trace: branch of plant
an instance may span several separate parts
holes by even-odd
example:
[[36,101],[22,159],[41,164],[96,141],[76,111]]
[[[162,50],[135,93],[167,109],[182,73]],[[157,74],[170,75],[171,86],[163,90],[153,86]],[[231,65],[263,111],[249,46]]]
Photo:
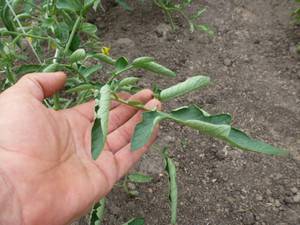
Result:
[[50,37],[46,37],[35,35],[30,34],[26,33],[22,33],[11,31],[9,31],[5,30],[7,31],[2,31],[0,34],[4,36],[5,35],[12,35],[10,34],[17,35],[27,37],[38,39],[46,40],[50,40],[55,41],[52,37],[48,36]]
[[[16,21],[23,34],[27,34],[26,33],[19,19],[18,19],[16,14],[13,8],[8,0],[5,0],[7,5],[9,8],[11,12],[15,18]],[[36,51],[29,40],[27,39],[26,39],[32,51],[37,59],[40,65],[41,63],[42,65],[42,62]]]
[[67,53],[69,49],[73,39],[78,27],[79,26],[82,19],[82,18],[80,15],[76,20],[73,26],[70,36],[64,50],[65,55]]

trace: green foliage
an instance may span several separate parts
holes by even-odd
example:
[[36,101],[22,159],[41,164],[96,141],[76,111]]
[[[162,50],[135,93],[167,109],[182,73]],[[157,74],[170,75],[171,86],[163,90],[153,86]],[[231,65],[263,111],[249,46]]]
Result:
[[[96,108],[99,110],[96,110],[96,114],[97,122],[95,122],[92,130],[92,147],[93,145],[92,154],[94,159],[97,159],[103,149],[108,133],[108,129],[109,111],[111,100],[111,92],[110,87],[107,83],[106,85],[102,86],[100,90],[100,100],[96,102]],[[97,132],[94,134],[93,132]]]
[[[293,17],[296,23],[296,24],[300,24],[300,5],[299,7],[295,9],[293,13]],[[300,0],[295,0],[295,2],[300,3]]]
[[128,175],[128,179],[132,182],[137,183],[147,183],[152,181],[152,177],[151,177],[147,175],[145,175],[141,173],[132,173]]
[[104,198],[99,201],[99,202],[94,205],[93,209],[90,214],[89,223],[91,225],[101,225],[102,223],[103,218],[105,211],[106,198]]
[[288,153],[280,148],[276,148],[263,142],[252,139],[241,131],[231,126],[231,116],[227,114],[211,115],[194,105],[188,107],[186,106],[173,110],[169,113],[167,113],[156,110],[143,113],[143,121],[136,126],[134,136],[132,137],[131,146],[133,151],[137,150],[146,144],[150,138],[153,130],[157,123],[163,120],[169,119],[179,124],[184,125],[197,130],[201,132],[225,141],[229,144],[240,149],[259,152],[267,154],[281,155],[285,155]]
[[[214,33],[213,31],[208,25],[204,24],[199,24],[197,20],[201,17],[206,10],[206,8],[204,7],[199,7],[193,14],[187,13],[188,9],[192,6],[193,0],[182,0],[178,1],[174,0],[149,0],[147,1],[151,1],[164,12],[168,19],[174,31],[176,28],[173,17],[176,13],[177,14],[184,18],[187,22],[189,26],[190,32],[192,32],[196,31],[196,30],[205,32],[209,34],[209,35],[213,35]],[[129,11],[133,10],[132,7],[128,4],[126,0],[116,0],[117,3],[126,10],[130,10]],[[141,3],[144,3],[145,0],[140,0]]]
[[122,225],[144,225],[144,218],[134,218],[132,219],[131,219],[127,222]]
[[211,78],[204,76],[199,75],[201,76],[196,76],[188,78],[186,81],[179,83],[173,86],[163,90],[160,92],[160,96],[159,97],[161,101],[167,101],[193,91],[201,88],[209,84]]
[[176,168],[173,160],[169,157],[168,152],[166,147],[163,151],[163,155],[165,164],[165,169],[168,175],[169,181],[169,196],[171,212],[171,223],[172,225],[176,225],[177,215],[177,204],[178,194],[176,176]]

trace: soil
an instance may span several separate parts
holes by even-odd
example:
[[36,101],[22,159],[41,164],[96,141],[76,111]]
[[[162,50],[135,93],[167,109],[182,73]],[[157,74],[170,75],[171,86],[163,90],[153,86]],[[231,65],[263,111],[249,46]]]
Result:
[[209,0],[199,0],[194,3],[192,10],[199,4],[208,8],[201,22],[209,24],[215,31],[213,38],[201,32],[190,33],[187,25],[182,18],[175,18],[178,29],[172,33],[165,17],[161,11],[148,3],[147,7],[136,3],[134,12],[127,12],[119,7],[110,6],[104,15],[100,12],[91,18],[100,29],[104,44],[112,47],[111,55],[116,57],[122,55],[132,59],[139,56],[153,56],[161,63],[176,71],[178,75],[175,79],[164,78],[148,73],[140,73],[136,75],[144,78],[143,86],[150,87],[155,82],[161,87],[167,87],[194,74],[208,74],[214,82],[209,88],[178,99],[165,105],[165,110],[194,103],[213,113],[229,112],[234,116],[234,125],[256,138],[289,150],[292,156],[286,158],[274,157],[233,149],[224,143],[200,134],[190,129],[171,123],[162,123],[159,139],[150,152],[135,169],[153,177],[154,181],[148,184],[129,186],[140,193],[136,198],[128,196],[121,187],[115,187],[109,195],[103,224],[119,225],[134,217],[144,217],[146,225],[170,225],[170,212],[168,202],[168,183],[159,151],[165,146],[169,146],[170,153],[177,166],[178,190],[178,224],[213,225],[300,225],[300,66],[299,57],[295,51],[296,43],[300,42],[300,28],[292,25],[290,15],[295,7],[294,1],[286,0]]

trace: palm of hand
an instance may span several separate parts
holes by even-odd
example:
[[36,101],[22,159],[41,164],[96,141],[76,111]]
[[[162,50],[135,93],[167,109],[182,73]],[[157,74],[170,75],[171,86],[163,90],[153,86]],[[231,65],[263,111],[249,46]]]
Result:
[[[14,197],[19,204],[24,224],[64,224],[68,223],[88,210],[94,202],[108,193],[116,181],[120,179],[141,156],[147,149],[148,145],[136,152],[130,152],[130,137],[136,124],[140,119],[140,112],[123,105],[113,104],[110,115],[110,133],[104,150],[96,161],[91,159],[91,129],[94,115],[93,110],[93,103],[87,103],[67,110],[55,111],[48,109],[40,103],[43,98],[51,95],[61,87],[65,80],[65,75],[61,73],[46,75],[32,75],[24,77],[17,85],[0,95],[0,128],[1,132],[0,141],[0,171],[13,187]],[[158,101],[152,99],[152,93],[146,90],[130,97],[146,103],[148,107],[160,106]]]

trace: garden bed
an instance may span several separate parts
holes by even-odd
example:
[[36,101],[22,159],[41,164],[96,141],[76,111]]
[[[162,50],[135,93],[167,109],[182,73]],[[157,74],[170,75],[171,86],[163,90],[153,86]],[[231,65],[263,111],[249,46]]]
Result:
[[256,138],[289,150],[292,156],[288,158],[273,157],[252,153],[242,152],[197,132],[172,123],[162,123],[159,139],[151,151],[135,169],[154,177],[154,182],[147,184],[129,186],[139,192],[138,197],[133,198],[129,196],[119,187],[115,187],[108,197],[106,213],[103,224],[118,225],[133,217],[144,217],[147,225],[169,225],[170,217],[168,202],[168,185],[160,152],[164,146],[169,146],[170,153],[177,165],[179,198],[178,203],[178,224],[198,224],[223,225],[254,224],[259,225],[268,224],[295,225],[300,224],[300,67],[299,58],[294,50],[299,38],[299,29],[291,24],[290,14],[294,6],[290,1],[261,0],[243,1],[236,0],[228,1],[211,0],[213,1],[198,1],[209,8],[201,20],[211,25],[216,32],[214,37],[209,37],[203,33],[190,33],[184,22],[176,18],[179,28],[175,33],[171,31],[161,11],[138,5],[135,11],[129,13],[118,7],[109,6],[105,15],[91,16],[90,20],[96,24],[100,30],[104,44],[112,47],[111,56],[124,55],[131,59],[135,57],[146,55],[155,57],[158,61],[176,71],[178,75],[176,79],[162,78],[156,79],[146,73],[136,74],[143,77],[145,88],[155,81],[163,88],[196,74],[207,74],[213,79],[213,85],[200,92],[173,101],[164,107],[170,109],[180,106],[183,102],[196,103],[212,113],[227,112],[234,116],[235,126],[239,127]]

